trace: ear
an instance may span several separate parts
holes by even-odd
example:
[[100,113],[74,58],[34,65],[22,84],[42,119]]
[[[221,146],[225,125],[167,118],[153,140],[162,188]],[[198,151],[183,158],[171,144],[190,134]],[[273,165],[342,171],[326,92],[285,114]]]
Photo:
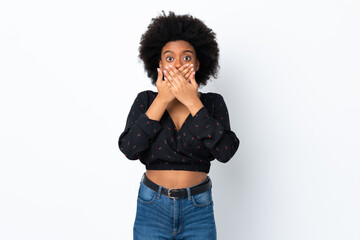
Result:
[[196,60],[196,66],[195,71],[198,71],[200,66],[200,64],[199,60]]

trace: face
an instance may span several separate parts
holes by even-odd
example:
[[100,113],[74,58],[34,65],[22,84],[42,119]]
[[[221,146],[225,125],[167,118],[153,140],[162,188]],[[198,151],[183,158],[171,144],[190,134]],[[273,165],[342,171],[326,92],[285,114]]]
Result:
[[196,53],[195,50],[191,44],[186,41],[182,40],[178,40],[176,41],[171,41],[164,45],[162,49],[161,55],[161,59],[159,62],[159,66],[162,71],[165,69],[165,66],[169,66],[171,65],[176,68],[178,69],[182,66],[186,64],[194,64],[194,71],[198,71],[200,64],[196,57]]

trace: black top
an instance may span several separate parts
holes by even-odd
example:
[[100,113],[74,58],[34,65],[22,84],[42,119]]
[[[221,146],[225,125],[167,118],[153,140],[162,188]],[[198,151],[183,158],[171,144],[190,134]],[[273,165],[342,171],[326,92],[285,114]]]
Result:
[[178,132],[167,110],[166,109],[160,121],[150,119],[145,113],[154,100],[158,93],[150,90],[146,90],[139,93],[133,103],[127,118],[125,129],[121,134],[118,141],[118,146],[128,159],[133,160],[139,159],[146,167],[146,169],[159,170],[178,170],[199,171],[209,173],[211,162],[215,158],[219,161],[225,163],[230,160],[237,150],[239,146],[240,142],[235,133],[231,131],[229,117],[227,108],[223,98],[220,94],[211,92],[205,93],[201,93],[200,99],[204,106],[192,117],[191,112],[181,127]]

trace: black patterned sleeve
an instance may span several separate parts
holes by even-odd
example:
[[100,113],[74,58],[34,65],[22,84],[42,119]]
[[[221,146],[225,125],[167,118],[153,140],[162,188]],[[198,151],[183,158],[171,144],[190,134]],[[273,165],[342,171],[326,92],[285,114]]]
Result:
[[148,96],[146,91],[141,91],[137,96],[133,103],[127,118],[126,125],[124,130],[121,134],[118,140],[118,144],[120,151],[124,153],[127,158],[131,160],[135,160],[139,159],[142,153],[146,151],[149,147],[151,142],[156,136],[162,127],[159,121],[153,120],[151,119],[145,114],[148,108]]
[[188,126],[188,130],[192,135],[196,137],[204,143],[204,146],[208,148],[213,156],[219,161],[225,163],[229,161],[233,156],[237,150],[239,146],[240,142],[235,133],[231,130],[229,116],[227,107],[223,98],[220,94],[216,94],[214,101],[215,108],[213,117],[210,116],[208,111],[206,107],[202,107],[194,116],[193,120]]

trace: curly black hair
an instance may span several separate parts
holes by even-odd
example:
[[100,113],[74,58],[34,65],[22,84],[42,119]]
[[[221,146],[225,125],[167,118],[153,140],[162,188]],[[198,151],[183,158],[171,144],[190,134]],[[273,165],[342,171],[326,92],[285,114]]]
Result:
[[163,16],[160,14],[157,18],[152,18],[152,22],[149,25],[147,30],[141,37],[138,57],[144,62],[144,67],[148,77],[152,79],[152,84],[156,86],[157,76],[158,74],[156,69],[161,58],[161,52],[164,45],[170,41],[183,40],[189,42],[195,49],[197,58],[200,63],[200,67],[196,74],[195,78],[198,85],[206,85],[210,76],[217,78],[219,68],[219,49],[216,40],[216,34],[200,20],[188,14],[184,15],[175,15],[175,12],[169,11],[168,17],[163,10]]

